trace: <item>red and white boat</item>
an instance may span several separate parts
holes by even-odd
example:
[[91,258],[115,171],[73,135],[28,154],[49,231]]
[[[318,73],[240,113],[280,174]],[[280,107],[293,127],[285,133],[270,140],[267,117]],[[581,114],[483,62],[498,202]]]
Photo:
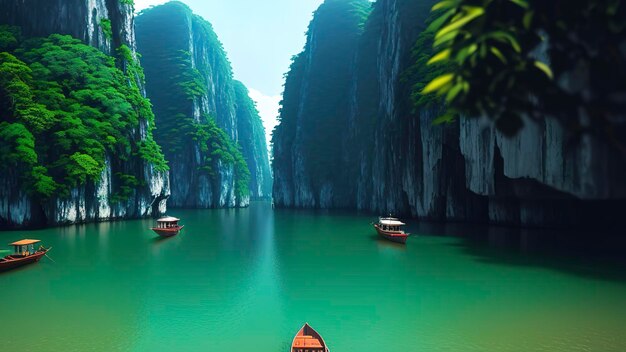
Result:
[[379,235],[391,241],[403,244],[405,244],[407,239],[410,234],[403,231],[401,228],[406,225],[397,218],[389,217],[379,217],[378,223],[373,223],[374,228],[375,228]]
[[183,229],[184,225],[179,225],[180,219],[173,217],[163,217],[165,218],[157,219],[157,226],[150,229],[159,235],[159,236],[164,237],[171,237],[179,234],[182,229]]
[[329,352],[328,348],[320,334],[315,331],[308,323],[304,323],[306,324],[301,328],[293,339],[291,348],[290,352]]
[[0,271],[7,271],[21,266],[38,262],[51,248],[45,248],[41,246],[35,251],[34,245],[42,241],[39,240],[24,239],[19,241],[9,244],[14,247],[14,254],[12,254],[0,259]]

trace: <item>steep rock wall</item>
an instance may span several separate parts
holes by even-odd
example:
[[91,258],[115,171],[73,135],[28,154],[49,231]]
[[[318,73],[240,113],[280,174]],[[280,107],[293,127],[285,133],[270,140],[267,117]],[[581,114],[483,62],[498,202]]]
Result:
[[[350,184],[347,199],[338,200],[330,194],[330,202],[297,202],[299,190],[308,186],[311,173],[302,167],[309,161],[300,155],[289,155],[289,147],[308,142],[296,132],[303,128],[296,107],[310,99],[306,90],[309,75],[316,76],[318,72],[307,72],[300,67],[306,64],[303,58],[296,58],[287,78],[280,124],[275,131],[273,169],[276,176],[274,190],[275,201],[278,206],[295,207],[351,207],[381,213],[390,213],[442,221],[465,221],[523,226],[609,225],[617,223],[619,210],[624,208],[626,196],[626,172],[623,160],[605,144],[587,135],[575,144],[558,123],[549,119],[538,123],[527,120],[522,134],[510,139],[502,136],[489,124],[479,119],[461,119],[447,126],[433,126],[432,122],[440,112],[437,107],[420,108],[415,112],[410,96],[412,83],[407,80],[407,70],[414,61],[412,50],[435,1],[377,0],[360,37],[353,66],[348,69],[353,76],[352,84],[343,96],[351,104],[347,120],[348,130],[346,151],[349,157],[335,178],[356,180]],[[331,100],[317,101],[331,109],[338,106]],[[305,51],[325,43],[308,42]],[[317,140],[317,144],[336,143],[330,140]],[[346,122],[341,116],[335,120],[340,125]]]
[[295,58],[287,81],[282,103],[281,124],[274,132],[274,165],[282,165],[275,168],[274,203],[279,206],[314,207],[348,206],[353,191],[346,167],[351,164],[351,158],[347,150],[348,146],[350,101],[350,88],[355,75],[353,69],[358,40],[370,7],[368,1],[350,1],[326,0],[317,11],[309,27],[305,49]]
[[[175,1],[143,11],[137,19],[138,46],[142,55],[146,74],[148,95],[153,102],[158,129],[156,133],[157,140],[163,147],[171,166],[172,195],[167,205],[174,207],[246,207],[251,197],[268,197],[271,181],[267,149],[262,124],[253,103],[247,95],[247,90],[241,83],[234,81],[231,67],[224,50],[210,23],[195,14],[183,3]],[[230,143],[241,148],[241,153],[250,175],[249,194],[240,194],[242,178],[241,171],[232,163],[231,156],[240,152],[224,151]],[[200,130],[214,122],[230,142],[212,140],[204,141]],[[221,140],[220,131],[212,129],[212,136]]]
[[[138,157],[131,160],[119,160],[113,155],[108,155],[106,165],[99,180],[95,182],[89,182],[72,190],[69,197],[57,198],[42,201],[33,199],[23,191],[18,177],[10,172],[0,175],[0,228],[14,228],[48,226],[159,215],[166,211],[166,201],[169,196],[169,173],[156,171],[152,164]],[[123,45],[127,45],[135,56],[135,43],[132,5],[124,4],[117,0],[0,0],[0,24],[19,26],[24,37],[45,36],[56,33],[71,35],[94,47],[112,56],[118,56],[117,49]],[[115,177],[118,173],[136,176],[139,184],[124,201],[113,201],[112,196],[120,181]],[[139,127],[131,133],[136,141],[145,140],[150,132],[147,119],[140,116]],[[111,28],[110,37],[103,29],[102,20],[110,20]],[[119,59],[123,70],[129,63]],[[141,78],[136,76],[138,84],[142,86]]]

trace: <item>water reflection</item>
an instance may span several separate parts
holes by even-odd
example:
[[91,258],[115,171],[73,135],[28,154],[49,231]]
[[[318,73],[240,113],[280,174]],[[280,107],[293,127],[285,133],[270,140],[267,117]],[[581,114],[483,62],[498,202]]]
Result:
[[[35,232],[31,235],[54,247],[52,254],[57,264],[48,261],[0,276],[0,311],[6,317],[18,301],[38,302],[15,316],[0,331],[4,347],[20,350],[19,333],[33,328],[32,315],[38,315],[42,328],[37,327],[38,340],[31,350],[158,350],[273,351],[284,350],[299,327],[307,321],[322,333],[333,350],[435,351],[518,351],[521,345],[527,350],[571,351],[585,345],[604,351],[621,351],[626,342],[620,333],[626,323],[626,285],[618,273],[624,266],[599,263],[595,254],[613,240],[578,239],[570,234],[483,226],[447,225],[408,221],[411,235],[405,245],[390,242],[377,235],[370,225],[371,217],[347,212],[272,210],[269,203],[253,203],[250,208],[237,210],[175,210],[170,214],[182,219],[186,229],[180,235],[164,240],[151,231],[152,219],[66,227]],[[244,330],[249,338],[241,339]]]
[[408,227],[414,232],[434,236],[447,236],[459,238],[459,242],[452,244],[461,248],[464,253],[480,261],[487,263],[514,266],[532,266],[549,268],[574,275],[611,280],[626,281],[626,241],[626,237],[614,232],[599,230],[595,232],[584,230],[566,230],[521,228],[460,224],[446,224],[423,222],[415,222]]

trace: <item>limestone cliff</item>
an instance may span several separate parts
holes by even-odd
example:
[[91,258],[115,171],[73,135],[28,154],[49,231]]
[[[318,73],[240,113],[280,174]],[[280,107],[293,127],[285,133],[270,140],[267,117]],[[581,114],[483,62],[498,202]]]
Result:
[[294,58],[285,86],[279,125],[275,130],[273,138],[274,174],[274,201],[277,206],[318,207],[349,206],[353,197],[353,181],[348,170],[355,162],[354,157],[348,153],[350,130],[348,118],[352,103],[351,90],[355,77],[355,57],[364,22],[369,13],[370,5],[368,1],[354,1],[328,0],[317,10],[309,27],[304,51]]
[[[412,83],[407,80],[407,71],[414,61],[412,50],[435,1],[377,0],[362,30],[351,32],[358,37],[358,48],[344,51],[341,60],[327,62],[333,67],[311,68],[311,52],[342,42],[342,36],[326,37],[314,35],[321,24],[331,30],[331,24],[322,20],[323,8],[330,8],[334,1],[326,1],[314,18],[305,49],[294,61],[286,80],[281,113],[281,122],[274,132],[274,197],[277,206],[322,208],[345,207],[444,221],[466,221],[523,226],[556,226],[586,224],[615,224],[626,198],[626,174],[624,162],[605,144],[588,136],[573,144],[563,127],[550,119],[538,123],[529,121],[520,135],[510,139],[498,134],[492,126],[477,119],[462,119],[446,126],[431,125],[439,112],[438,107],[423,107],[415,110],[410,96]],[[340,111],[331,117],[333,123],[342,133],[340,139],[313,134],[303,118],[307,103],[313,99],[316,111]],[[333,177],[318,179],[329,165],[311,164],[311,154],[301,150],[334,144],[343,162],[332,165]],[[338,100],[318,98],[310,91],[313,79],[326,72],[333,72],[328,84],[342,87],[333,93]],[[316,180],[324,180],[319,187],[310,187]],[[340,190],[332,186],[338,182],[344,186]],[[351,85],[344,85],[349,76]],[[338,16],[342,9],[334,8]]]
[[249,96],[249,91],[242,82],[234,81],[236,107],[237,127],[239,140],[244,158],[248,166],[250,173],[250,194],[252,198],[259,199],[264,199],[271,198],[272,182],[268,151],[265,136],[265,129],[255,104]]
[[[146,72],[147,92],[154,106],[157,126],[156,139],[163,148],[171,167],[172,195],[167,205],[174,207],[240,207],[247,206],[251,197],[268,197],[271,177],[263,127],[253,103],[247,95],[247,89],[240,83],[233,80],[233,73],[225,52],[210,23],[195,14],[183,3],[175,1],[143,11],[137,18],[138,45]],[[210,128],[214,123],[218,129]]]
[[[166,200],[169,195],[169,181],[167,172],[157,172],[151,163],[139,157],[134,157],[128,160],[121,160],[112,154],[107,154],[104,170],[98,180],[88,182],[71,190],[68,196],[58,197],[42,201],[34,198],[24,192],[21,181],[12,170],[0,174],[0,227],[13,228],[67,224],[83,222],[138,217],[162,214],[166,209]],[[135,43],[132,6],[117,0],[28,0],[0,0],[0,24],[6,24],[20,27],[24,37],[43,37],[54,33],[68,34],[112,56],[118,56],[118,49],[123,45],[129,47],[134,60]],[[112,200],[113,194],[120,186],[119,174],[131,175],[138,181],[136,186],[124,200]],[[135,143],[139,143],[149,137],[151,133],[146,116],[139,116],[139,127],[129,132]],[[129,63],[123,57],[118,57],[120,68],[124,70]],[[142,85],[141,77],[136,76],[137,84]]]

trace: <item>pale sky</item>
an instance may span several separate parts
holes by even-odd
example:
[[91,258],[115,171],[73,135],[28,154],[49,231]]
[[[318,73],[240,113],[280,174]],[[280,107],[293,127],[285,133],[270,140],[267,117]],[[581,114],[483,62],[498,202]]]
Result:
[[[283,76],[288,70],[292,57],[301,51],[306,41],[305,34],[313,12],[324,0],[182,0],[197,14],[211,22],[232,63],[235,79],[242,81],[249,88],[251,98],[255,101],[265,126],[269,144],[269,136],[275,125],[284,82]],[[167,2],[166,0],[135,0],[136,11]]]

